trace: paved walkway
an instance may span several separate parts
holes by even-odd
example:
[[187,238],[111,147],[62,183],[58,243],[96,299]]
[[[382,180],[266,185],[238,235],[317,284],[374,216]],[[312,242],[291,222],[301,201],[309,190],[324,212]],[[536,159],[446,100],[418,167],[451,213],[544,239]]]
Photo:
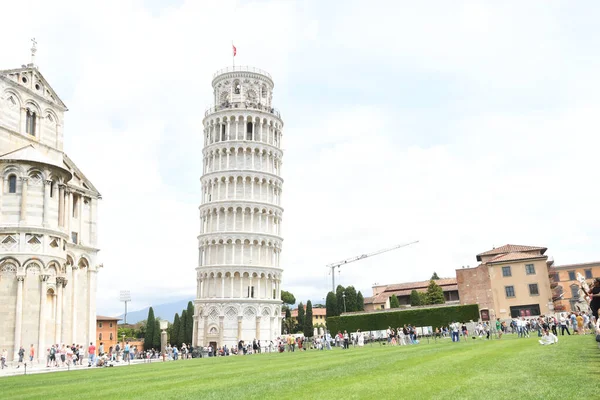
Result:
[[[90,370],[96,368],[103,368],[101,367],[88,367],[88,362],[84,358],[83,365],[59,367],[48,367],[44,364],[40,364],[35,362],[33,364],[27,363],[27,369],[23,365],[16,369],[16,364],[0,370],[0,377],[24,375],[25,374],[38,374],[54,372],[78,370]],[[144,360],[136,359],[127,363],[121,362],[114,362],[114,367],[122,367],[130,365],[141,364],[145,362]],[[161,360],[153,359],[152,362],[161,362]]]

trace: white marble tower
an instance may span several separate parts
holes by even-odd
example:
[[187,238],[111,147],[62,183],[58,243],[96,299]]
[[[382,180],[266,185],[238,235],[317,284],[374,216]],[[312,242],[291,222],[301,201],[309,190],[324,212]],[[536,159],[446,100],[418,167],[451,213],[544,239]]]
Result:
[[216,72],[212,81],[215,106],[207,110],[203,121],[204,133],[202,192],[202,203],[200,207],[199,263],[197,269],[197,289],[194,322],[194,345],[233,346],[241,339],[247,342],[257,338],[262,342],[275,339],[281,332],[281,304],[280,295],[282,270],[279,262],[282,243],[281,230],[282,211],[281,200],[282,183],[281,172],[282,149],[281,144],[283,122],[279,113],[272,105],[273,81],[267,72],[251,67],[231,67]]

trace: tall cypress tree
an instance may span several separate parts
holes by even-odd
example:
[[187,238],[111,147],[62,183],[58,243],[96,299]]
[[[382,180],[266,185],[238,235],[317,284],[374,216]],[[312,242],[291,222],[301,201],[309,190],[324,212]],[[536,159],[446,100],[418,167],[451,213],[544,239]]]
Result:
[[155,321],[154,335],[153,342],[153,347],[159,351],[161,350],[161,335],[160,322],[157,318]]
[[303,332],[306,337],[313,337],[314,333],[313,324],[313,319],[312,304],[310,300],[309,301],[308,299],[307,304],[305,319],[305,323],[303,328]]
[[411,292],[410,297],[410,302],[411,306],[420,306],[422,301],[421,297],[417,291],[413,289]]
[[344,301],[343,297],[345,290],[344,286],[338,285],[336,289],[336,297],[337,301],[338,315],[344,312]]
[[148,313],[146,324],[146,330],[144,338],[144,346],[145,350],[149,350],[153,347],[155,320],[154,312],[152,307],[150,307]]
[[390,298],[390,308],[399,308],[400,306],[399,300],[395,294],[393,294]]
[[189,300],[186,312],[186,333],[185,342],[188,347],[191,343],[192,341],[193,331],[193,326],[194,306],[191,300],[190,302]]
[[297,316],[298,329],[302,330],[304,329],[305,315],[305,311],[304,306],[302,302],[298,303]]
[[169,341],[172,345],[177,343],[179,334],[180,326],[180,318],[178,313],[176,313],[174,317],[174,319],[172,327],[172,334]]
[[357,294],[357,311],[364,311],[364,298],[361,292],[359,291]]
[[183,309],[180,319],[180,326],[178,338],[177,342],[177,346],[180,347],[183,342],[184,344],[186,339],[187,319],[187,311]]
[[335,294],[331,291],[327,294],[326,301],[326,316],[327,318],[335,316],[339,316],[339,312],[337,306],[337,300]]
[[352,286],[347,286],[345,292],[346,297],[345,299],[347,312],[351,312],[358,311],[357,306],[357,293],[354,287]]

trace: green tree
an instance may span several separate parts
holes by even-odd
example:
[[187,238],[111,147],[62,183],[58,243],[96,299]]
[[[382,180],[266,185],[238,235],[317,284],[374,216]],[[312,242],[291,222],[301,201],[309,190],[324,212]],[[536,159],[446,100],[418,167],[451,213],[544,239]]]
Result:
[[313,317],[312,304],[310,300],[308,300],[307,303],[306,309],[305,322],[303,328],[303,332],[306,337],[313,337],[314,333],[313,324]]
[[154,312],[152,307],[150,307],[148,313],[146,324],[146,331],[144,337],[144,348],[147,350],[152,349],[153,345],[154,335],[155,319]]
[[291,311],[290,309],[286,307],[285,310],[285,317],[283,321],[283,331],[287,333],[291,333],[294,327],[294,324],[293,320],[291,316]]
[[436,272],[434,272],[431,278],[431,280],[438,280],[440,279]]
[[361,292],[359,291],[357,294],[357,307],[358,307],[357,311],[364,311],[364,298]]
[[427,292],[419,292],[420,301],[420,305],[427,305],[431,304],[429,296]]
[[413,289],[411,292],[410,297],[410,302],[411,306],[420,306],[421,304],[421,297],[417,291]]
[[281,292],[281,299],[283,303],[291,305],[295,304],[296,302],[295,296],[291,293],[287,291],[283,290]]
[[188,347],[190,345],[192,341],[193,331],[193,326],[194,306],[191,300],[188,303],[186,317],[186,321],[185,342]]
[[301,301],[298,305],[297,314],[297,323],[300,331],[301,330],[304,328],[305,316],[305,311],[304,306],[302,302]]
[[338,285],[336,289],[336,293],[337,307],[339,315],[343,312],[344,312],[344,295],[345,289],[342,285]]
[[170,338],[169,342],[173,345],[178,343],[179,332],[180,328],[180,318],[178,313],[176,313],[174,317],[174,318],[171,331],[172,332]]
[[327,317],[339,316],[339,313],[337,305],[337,300],[335,294],[331,291],[327,294],[326,301],[326,317],[329,318]]
[[353,312],[358,311],[357,300],[357,293],[354,287],[355,286],[348,286],[345,291],[346,299],[345,297],[346,304],[346,308],[347,312]]
[[187,322],[187,310],[183,310],[180,319],[180,325],[178,337],[177,342],[177,346],[180,347],[182,343],[185,343],[186,336]]
[[428,304],[444,304],[445,300],[442,288],[436,283],[434,279],[431,279],[427,291],[428,300],[429,300]]
[[155,320],[155,323],[153,337],[153,347],[158,350],[160,351],[161,347],[161,335],[160,322],[160,318],[159,318]]
[[395,294],[393,294],[390,298],[390,308],[399,308],[400,306],[399,300]]

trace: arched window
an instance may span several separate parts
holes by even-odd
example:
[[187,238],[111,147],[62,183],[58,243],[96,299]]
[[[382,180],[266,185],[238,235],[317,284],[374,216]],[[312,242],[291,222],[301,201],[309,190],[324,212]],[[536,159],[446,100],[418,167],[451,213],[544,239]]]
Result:
[[261,93],[263,98],[266,98],[267,96],[267,89],[266,85],[263,85],[262,88]]
[[28,108],[26,115],[26,133],[35,136],[36,128],[36,113]]
[[241,87],[239,81],[235,80],[233,86],[234,84],[234,93],[236,94],[240,94],[241,92]]
[[9,193],[16,193],[16,188],[17,184],[16,177],[15,175],[10,175],[8,180],[9,186]]
[[247,125],[247,140],[252,140],[253,136],[253,124],[252,122],[248,122]]
[[110,339],[112,342],[113,338],[113,334],[111,331],[110,335]]
[[223,124],[221,126],[221,141],[226,141],[226,126],[227,125]]
[[53,181],[51,181],[50,186],[50,197],[52,198],[54,193],[55,187],[55,182]]

